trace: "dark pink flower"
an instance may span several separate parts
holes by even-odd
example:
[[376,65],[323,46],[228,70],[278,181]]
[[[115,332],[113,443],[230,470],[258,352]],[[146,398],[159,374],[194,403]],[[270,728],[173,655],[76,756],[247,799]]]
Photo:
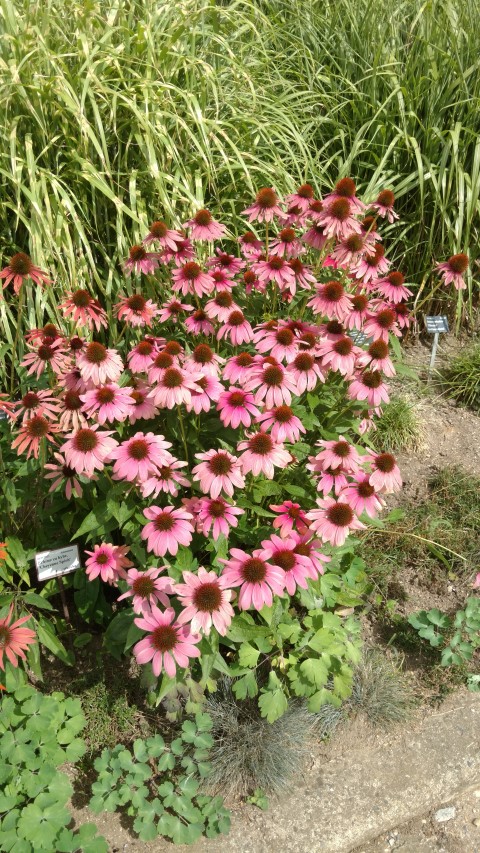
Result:
[[246,610],[253,604],[254,608],[259,611],[265,606],[271,606],[273,602],[273,594],[282,595],[285,585],[285,577],[282,569],[271,565],[261,558],[261,550],[256,550],[250,555],[244,551],[236,548],[231,548],[229,560],[218,560],[225,565],[220,580],[221,588],[240,587],[238,605],[241,610]]
[[133,648],[138,664],[144,664],[151,661],[153,674],[158,678],[163,668],[170,678],[174,678],[176,674],[176,666],[186,668],[189,664],[189,658],[200,658],[200,651],[196,644],[200,641],[200,636],[191,634],[189,628],[175,621],[175,611],[169,607],[163,614],[156,605],[152,605],[149,612],[134,620],[135,624],[148,633],[146,637],[138,642]]
[[4,290],[13,280],[14,293],[18,295],[23,283],[29,278],[37,285],[41,287],[45,284],[50,284],[51,282],[43,271],[33,263],[30,257],[22,251],[12,256],[8,265],[0,271],[0,278],[5,280],[3,286]]

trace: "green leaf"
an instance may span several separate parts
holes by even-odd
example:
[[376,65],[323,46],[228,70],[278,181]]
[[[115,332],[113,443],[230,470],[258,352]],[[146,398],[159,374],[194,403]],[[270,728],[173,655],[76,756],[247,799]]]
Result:
[[258,692],[258,687],[255,676],[255,673],[252,671],[240,678],[235,680],[232,685],[232,689],[237,699],[245,699],[247,696],[251,698],[255,697]]
[[260,653],[260,651],[252,646],[250,643],[243,643],[240,647],[238,654],[241,667],[251,668],[256,667]]
[[50,602],[45,598],[38,594],[34,592],[30,591],[23,595],[23,600],[26,604],[50,611],[54,610],[54,609]]
[[262,689],[258,702],[262,717],[264,717],[271,723],[280,718],[287,710],[288,704],[282,685],[276,673],[270,672],[267,688]]
[[49,623],[42,615],[36,622],[36,629],[39,642],[47,648],[64,663],[71,666],[75,663],[75,657],[72,652],[66,650],[64,646],[57,636],[50,622]]
[[318,688],[322,687],[327,683],[329,675],[328,667],[325,664],[320,658],[316,659],[314,658],[309,658],[301,662],[300,669],[310,682]]
[[132,609],[118,611],[106,629],[104,636],[104,646],[111,655],[118,660],[120,660],[125,651],[128,632],[132,624],[135,615]]

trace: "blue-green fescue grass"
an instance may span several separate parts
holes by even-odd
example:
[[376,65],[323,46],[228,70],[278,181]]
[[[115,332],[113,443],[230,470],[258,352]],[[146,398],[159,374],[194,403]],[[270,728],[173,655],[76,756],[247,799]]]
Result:
[[[307,179],[322,193],[342,174],[356,177],[361,195],[371,198],[385,185],[395,190],[401,224],[383,229],[389,254],[414,284],[418,310],[435,310],[447,296],[431,272],[433,262],[468,249],[476,272],[480,178],[479,48],[478,9],[473,0],[436,0],[375,3],[371,0],[177,0],[104,0],[101,5],[88,0],[0,0],[0,114],[4,137],[0,157],[1,210],[0,219],[2,258],[24,249],[55,276],[55,288],[38,294],[27,309],[30,326],[44,321],[44,308],[54,318],[54,289],[84,283],[108,302],[114,297],[123,281],[120,263],[129,246],[144,234],[147,223],[160,215],[178,226],[195,207],[205,204],[240,229],[239,214],[259,186],[273,184],[282,194]],[[14,300],[0,302],[6,346],[12,346],[16,317]],[[469,275],[467,292],[456,294],[456,323],[471,312],[476,285]]]

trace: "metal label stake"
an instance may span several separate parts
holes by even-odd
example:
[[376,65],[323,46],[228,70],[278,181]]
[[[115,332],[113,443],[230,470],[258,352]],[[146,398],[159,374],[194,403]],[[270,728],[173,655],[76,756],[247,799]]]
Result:
[[439,335],[442,333],[447,333],[449,330],[448,317],[443,315],[437,316],[426,316],[425,321],[426,329],[429,334],[433,334],[434,336],[428,374],[428,378],[430,378],[433,370],[436,357],[439,339]]

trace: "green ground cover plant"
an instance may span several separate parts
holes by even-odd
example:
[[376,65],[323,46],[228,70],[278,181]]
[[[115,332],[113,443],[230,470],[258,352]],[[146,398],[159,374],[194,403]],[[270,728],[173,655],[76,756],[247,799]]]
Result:
[[452,359],[444,369],[440,370],[438,384],[440,389],[448,396],[454,399],[459,403],[468,407],[474,411],[480,413],[480,342],[476,341],[466,345],[465,350]]

